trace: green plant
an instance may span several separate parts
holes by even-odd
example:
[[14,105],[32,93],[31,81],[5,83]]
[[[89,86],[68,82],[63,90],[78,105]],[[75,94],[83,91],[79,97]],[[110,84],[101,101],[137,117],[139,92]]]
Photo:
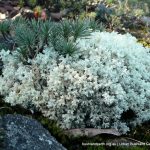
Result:
[[79,13],[79,12],[83,11],[84,8],[87,2],[84,0],[80,0],[76,1],[72,0],[59,0],[59,5],[60,5],[62,9],[69,8],[73,7],[71,8],[73,8],[75,13]]
[[[47,46],[51,47],[59,53],[63,55],[68,55],[66,54],[72,55],[77,49],[75,42],[80,37],[82,37],[90,35],[91,30],[94,30],[101,29],[101,25],[99,25],[98,22],[94,22],[96,21],[90,19],[82,20],[76,19],[78,20],[66,20],[62,21],[59,23],[55,23],[50,20],[43,21],[41,20],[36,20],[34,19],[30,21],[26,19],[22,18],[16,18],[14,21],[4,22],[0,24],[0,30],[3,36],[4,40],[9,39],[13,39],[11,41],[14,46],[13,45],[13,50],[16,50],[16,55],[19,59],[20,60],[24,62],[24,63],[28,61],[28,58],[32,59],[35,58],[38,53],[43,52],[44,47]],[[5,49],[5,44],[1,44],[2,49],[4,47]]]
[[36,5],[38,1],[39,0],[26,0],[27,4],[31,7],[37,6]]
[[61,22],[62,36],[63,34],[64,39],[68,41],[70,36],[72,36],[72,30],[71,21],[65,20]]
[[58,46],[57,44],[56,50],[59,51],[60,54],[66,55],[67,54],[71,56],[72,54],[78,50],[76,46],[73,42],[68,42],[65,40],[61,40],[63,41],[59,41]]
[[54,23],[51,28],[49,35],[49,40],[50,46],[52,46],[56,51],[57,47],[56,49],[57,44],[59,44],[58,40],[59,41],[61,38],[62,40],[62,33],[61,35],[62,31],[60,25],[61,24],[55,23]]
[[44,23],[41,22],[41,26],[40,30],[41,28],[40,33],[41,41],[43,44],[44,46],[44,44],[49,45],[49,41],[48,43],[49,38],[49,34],[51,29],[52,29],[53,23],[49,20]]
[[3,40],[1,43],[0,41],[0,51],[3,49],[9,49],[10,48],[8,44],[9,43],[4,42]]
[[100,22],[107,25],[111,20],[111,17],[112,11],[109,7],[108,9],[104,4],[99,4],[96,10],[96,18],[95,19]]
[[19,0],[19,6],[22,7],[24,6],[25,2],[24,0]]
[[77,38],[87,36],[90,34],[89,27],[84,21],[83,19],[83,21],[79,20],[76,20],[72,22],[72,29],[73,33],[72,34],[74,38],[74,41],[78,40],[77,39]]
[[91,29],[94,31],[97,30],[103,31],[104,29],[104,27],[102,23],[98,23],[98,21],[94,21],[93,19],[88,19],[85,21],[86,23],[89,27]]
[[21,26],[17,28],[16,27],[15,34],[15,41],[20,48],[26,50],[28,53],[29,58],[33,58],[34,56],[34,49],[36,45],[37,38],[36,37],[36,33],[32,30],[26,26],[24,27],[25,26]]
[[11,35],[12,23],[10,20],[5,20],[7,21],[0,22],[0,32],[2,36],[0,43],[0,50],[3,49],[11,49],[13,47],[14,41],[14,40]]
[[10,32],[11,22],[9,20],[7,21],[0,22],[0,31],[4,39],[7,40],[10,34]]

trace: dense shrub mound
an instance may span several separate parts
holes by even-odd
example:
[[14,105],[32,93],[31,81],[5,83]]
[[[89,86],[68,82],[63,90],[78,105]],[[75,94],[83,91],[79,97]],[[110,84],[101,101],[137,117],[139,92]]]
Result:
[[106,32],[92,32],[90,36],[86,37],[78,38],[76,42],[78,49],[72,56],[66,55],[61,55],[51,47],[52,48],[46,47],[43,53],[39,53],[34,59],[28,59],[29,64],[25,65],[17,60],[15,57],[15,52],[11,52],[2,50],[0,54],[4,64],[3,74],[0,78],[0,94],[5,95],[5,101],[10,103],[13,105],[20,104],[25,107],[32,109],[35,108],[40,110],[43,114],[51,119],[55,119],[64,128],[90,127],[99,128],[117,128],[120,132],[125,133],[128,131],[130,126],[134,126],[150,119],[150,48],[144,48],[141,44],[137,43],[137,39],[128,34],[121,35],[114,32],[110,33]]

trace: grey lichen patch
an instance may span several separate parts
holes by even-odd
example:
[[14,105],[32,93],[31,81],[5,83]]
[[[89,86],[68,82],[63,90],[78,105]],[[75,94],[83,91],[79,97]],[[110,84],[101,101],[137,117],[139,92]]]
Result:
[[43,135],[39,137],[40,142],[41,141],[44,141],[48,143],[50,145],[52,145],[53,144],[51,140],[46,139],[46,137],[44,133]]
[[32,150],[66,150],[61,144],[57,142],[55,138],[51,136],[51,135],[47,130],[43,128],[41,124],[35,120],[21,115],[6,115],[2,117],[2,119],[3,127],[6,132],[6,138],[5,143],[6,147],[5,150],[25,150],[23,149]]

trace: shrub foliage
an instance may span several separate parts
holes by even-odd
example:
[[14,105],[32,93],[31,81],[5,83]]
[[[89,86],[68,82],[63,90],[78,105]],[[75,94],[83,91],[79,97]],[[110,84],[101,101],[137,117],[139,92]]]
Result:
[[[29,44],[31,44],[28,40],[18,46],[18,51],[5,51],[3,50],[0,52],[1,58],[4,64],[3,73],[0,77],[0,94],[5,96],[5,101],[10,103],[12,105],[20,104],[25,107],[32,109],[35,108],[41,111],[43,114],[51,119],[57,120],[61,127],[66,128],[88,127],[101,128],[117,128],[120,132],[125,133],[132,127],[145,121],[150,119],[150,73],[149,75],[150,67],[149,63],[150,57],[150,48],[144,48],[141,44],[137,43],[137,40],[129,34],[121,35],[114,32],[111,33],[95,31],[87,35],[81,23],[77,25],[77,29],[72,31],[72,24],[74,28],[75,22],[71,23],[65,22],[63,25],[57,24],[50,26],[54,30],[49,30],[48,39],[47,36],[47,26],[45,23],[45,28],[40,33],[41,36],[35,35],[35,37],[40,37],[40,40],[34,39],[28,36],[24,38],[31,38],[33,47]],[[15,58],[17,52],[27,56],[36,49],[39,41],[45,44],[43,50],[32,57],[27,57],[27,65]],[[35,22],[33,22],[26,28],[32,31],[31,28]],[[83,31],[79,34],[75,34],[76,30]],[[59,26],[61,26],[60,30],[55,30]],[[39,27],[38,22],[36,22],[36,27]],[[21,33],[25,31],[20,30]]]
[[[41,20],[32,20],[30,21],[23,18],[17,18],[16,20],[12,21],[5,21],[0,23],[0,32],[1,32],[4,39],[4,40],[8,42],[8,44],[13,44],[13,50],[17,51],[18,52],[17,56],[22,62],[27,63],[29,57],[31,59],[35,57],[39,52],[43,52],[44,47],[47,46],[52,47],[61,54],[65,55],[67,54],[71,55],[76,49],[77,51],[76,45],[72,44],[77,40],[77,38],[89,35],[90,32],[98,29],[101,30],[102,28],[98,23],[93,20],[86,19],[81,21],[82,20],[74,20],[76,21],[70,20],[71,21],[66,20],[59,23],[53,22],[50,20],[43,21]],[[3,42],[0,46],[5,48],[5,46]],[[69,40],[71,37],[72,41]]]

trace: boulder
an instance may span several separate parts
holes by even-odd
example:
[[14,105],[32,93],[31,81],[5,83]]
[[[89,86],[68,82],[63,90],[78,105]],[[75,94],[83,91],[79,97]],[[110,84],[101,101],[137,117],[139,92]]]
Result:
[[55,138],[51,136],[51,135],[47,130],[43,128],[41,124],[35,120],[21,115],[9,115],[11,114],[1,117],[0,122],[1,120],[1,125],[5,133],[3,145],[4,146],[4,150],[66,150],[61,144],[57,142]]
[[0,21],[6,19],[6,14],[0,13]]

